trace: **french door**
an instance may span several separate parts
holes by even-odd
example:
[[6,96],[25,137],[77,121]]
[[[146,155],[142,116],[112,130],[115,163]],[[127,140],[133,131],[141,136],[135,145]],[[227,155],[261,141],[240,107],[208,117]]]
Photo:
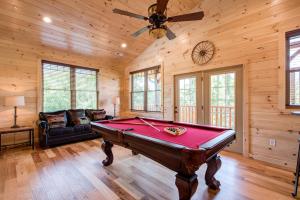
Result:
[[231,67],[222,69],[207,71],[184,75],[175,76],[176,85],[175,83],[175,120],[182,122],[203,124],[221,127],[231,128],[235,130],[237,134],[237,140],[227,149],[232,151],[242,153],[243,147],[243,125],[242,90],[242,67]]

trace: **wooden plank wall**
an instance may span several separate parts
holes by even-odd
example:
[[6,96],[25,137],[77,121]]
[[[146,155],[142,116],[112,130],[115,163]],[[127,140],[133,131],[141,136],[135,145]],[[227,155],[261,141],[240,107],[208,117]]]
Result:
[[[40,99],[41,95],[40,72],[42,59],[95,68],[100,68],[99,79],[99,107],[107,110],[108,114],[113,114],[112,98],[119,95],[120,83],[120,71],[111,67],[106,67],[106,64],[97,59],[75,54],[68,52],[61,51],[43,46],[38,47],[25,45],[18,41],[0,38],[0,127],[8,127],[12,125],[13,121],[13,108],[7,107],[4,106],[4,97],[12,95],[25,95],[26,107],[18,108],[18,124],[25,125],[35,126],[39,110],[40,112],[41,103]],[[2,143],[12,143],[11,137],[3,136],[3,140]],[[27,136],[21,137],[16,139],[18,140],[27,139]]]
[[[300,129],[299,117],[291,116],[288,110],[282,109],[280,91],[283,87],[282,76],[283,65],[280,61],[285,55],[280,48],[284,42],[283,32],[300,28],[300,0],[228,0],[224,1],[216,0],[208,0],[197,6],[194,10],[204,10],[205,14],[204,20],[199,22],[178,23],[171,27],[178,37],[174,41],[169,41],[165,38],[158,40],[145,50],[142,54],[125,68],[122,89],[122,115],[149,115],[145,113],[130,113],[130,97],[129,72],[135,70],[154,66],[159,64],[163,65],[164,77],[163,89],[164,93],[164,112],[150,116],[160,118],[173,119],[174,93],[174,75],[179,74],[236,65],[243,64],[245,77],[244,83],[248,85],[245,89],[246,93],[245,105],[248,112],[245,116],[247,120],[245,130],[246,146],[249,142],[249,156],[264,161],[291,169],[295,166],[298,133]],[[216,45],[216,55],[209,64],[202,66],[194,65],[191,59],[192,48],[199,42],[205,40],[210,40]],[[276,147],[269,146],[269,141],[272,137],[277,140]]]

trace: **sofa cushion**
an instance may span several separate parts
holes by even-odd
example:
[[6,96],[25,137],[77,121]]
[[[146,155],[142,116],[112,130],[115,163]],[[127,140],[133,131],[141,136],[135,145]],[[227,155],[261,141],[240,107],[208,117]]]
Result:
[[53,128],[49,129],[49,136],[59,136],[72,135],[74,132],[73,127],[67,127],[63,128]]
[[49,128],[62,128],[66,127],[66,123],[67,123],[65,119],[66,119],[65,117],[65,113],[62,113],[58,114],[47,114],[45,115],[47,123],[48,123]]
[[86,110],[86,114],[90,119],[91,121],[104,120],[106,116],[106,111],[104,109],[94,110],[88,110],[90,109]]
[[88,133],[92,132],[91,126],[88,124],[84,124],[86,125],[76,125],[73,127],[73,131],[77,133],[83,134],[84,133]]
[[71,126],[83,124],[83,125],[85,124],[89,124],[90,122],[90,121],[85,115],[85,110],[81,109],[75,109],[73,110],[69,110],[67,111],[69,119],[70,124]]

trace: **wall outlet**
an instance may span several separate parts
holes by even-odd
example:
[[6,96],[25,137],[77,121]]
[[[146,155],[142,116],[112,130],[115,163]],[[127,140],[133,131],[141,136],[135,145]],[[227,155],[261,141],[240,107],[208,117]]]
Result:
[[276,144],[276,140],[274,139],[269,139],[269,146],[274,146],[275,148]]

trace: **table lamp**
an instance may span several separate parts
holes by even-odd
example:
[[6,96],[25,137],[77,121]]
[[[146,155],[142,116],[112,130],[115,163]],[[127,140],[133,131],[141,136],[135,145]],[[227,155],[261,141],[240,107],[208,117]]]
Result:
[[25,104],[25,100],[24,96],[8,96],[10,97],[5,97],[5,106],[13,106],[14,108],[14,125],[10,128],[18,128],[21,127],[16,124],[17,118],[17,106],[24,106]]
[[116,117],[116,105],[119,105],[120,103],[120,97],[115,97],[113,101],[114,107],[114,117]]

